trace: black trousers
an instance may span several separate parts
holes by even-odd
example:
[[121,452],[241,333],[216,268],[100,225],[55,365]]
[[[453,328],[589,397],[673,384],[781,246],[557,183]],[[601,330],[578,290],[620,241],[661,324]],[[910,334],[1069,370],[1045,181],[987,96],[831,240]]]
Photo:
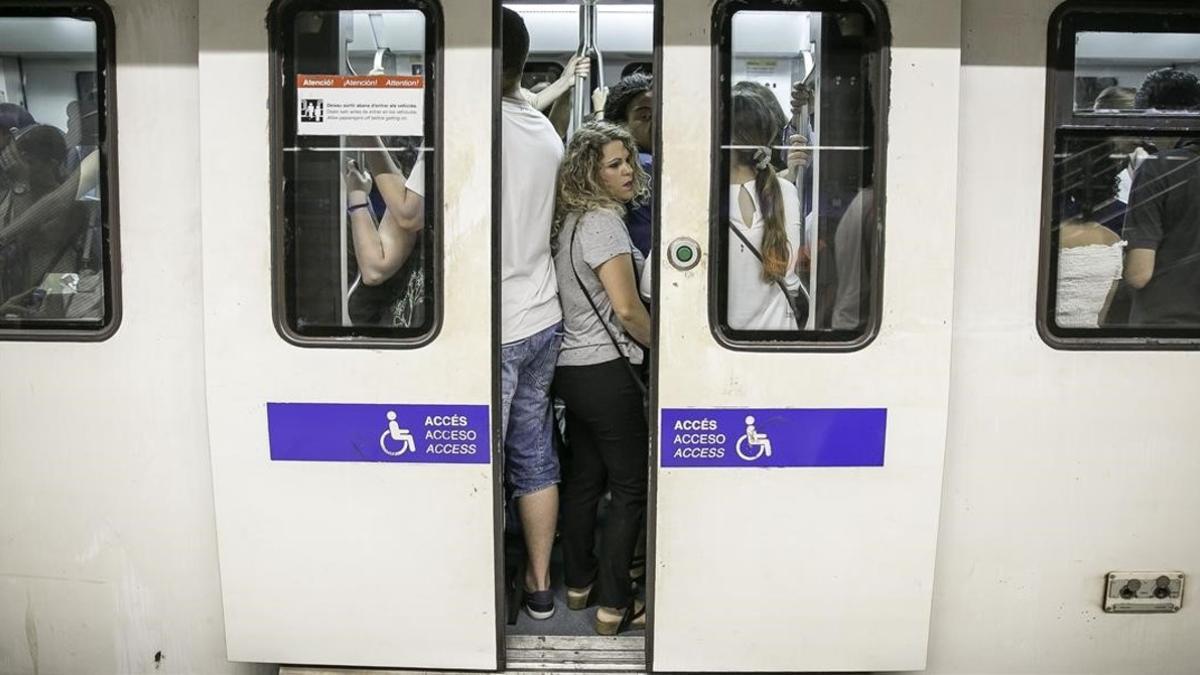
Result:
[[[563,548],[566,585],[580,589],[597,582],[593,596],[603,607],[624,608],[632,601],[633,591],[629,570],[645,516],[648,485],[648,432],[642,404],[642,395],[622,361],[618,360],[587,366],[558,366],[555,375],[555,392],[566,404],[567,438],[571,456],[560,489],[560,529]],[[606,490],[611,492],[612,499],[598,557],[594,549],[597,507]]]

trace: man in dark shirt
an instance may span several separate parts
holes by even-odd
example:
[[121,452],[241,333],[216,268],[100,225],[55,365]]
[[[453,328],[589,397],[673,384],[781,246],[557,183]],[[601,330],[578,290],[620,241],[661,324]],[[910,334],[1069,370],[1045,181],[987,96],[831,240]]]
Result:
[[[653,176],[654,103],[653,82],[652,76],[639,72],[635,72],[622,78],[610,91],[604,107],[603,116],[606,121],[625,126],[630,132],[638,146],[639,160],[646,173]],[[648,256],[651,243],[653,192],[646,201],[635,206],[629,210],[626,222],[633,243],[644,256]]]
[[[1133,290],[1130,324],[1144,326],[1200,326],[1200,142],[1185,141],[1148,158],[1138,170],[1133,182],[1123,234],[1127,244],[1124,279]],[[1139,90],[1135,106],[1140,109],[1192,111],[1200,107],[1200,79],[1187,72],[1163,68],[1150,74]]]

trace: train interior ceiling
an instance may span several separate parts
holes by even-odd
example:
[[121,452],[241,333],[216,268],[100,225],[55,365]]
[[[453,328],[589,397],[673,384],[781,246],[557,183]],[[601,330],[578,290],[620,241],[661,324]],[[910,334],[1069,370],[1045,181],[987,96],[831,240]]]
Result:
[[1092,109],[1100,93],[1110,87],[1137,90],[1149,72],[1164,68],[1171,68],[1200,75],[1200,35],[1189,33],[1158,33],[1090,31],[1077,35],[1075,79],[1075,108],[1082,111]]

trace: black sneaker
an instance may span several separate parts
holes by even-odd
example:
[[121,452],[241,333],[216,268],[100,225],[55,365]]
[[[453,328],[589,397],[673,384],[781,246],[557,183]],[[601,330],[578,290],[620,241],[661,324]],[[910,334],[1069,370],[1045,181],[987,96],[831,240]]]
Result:
[[543,620],[551,618],[555,611],[555,605],[554,594],[552,590],[536,591],[530,591],[526,590],[524,594],[523,606],[527,614],[532,618],[536,620]]

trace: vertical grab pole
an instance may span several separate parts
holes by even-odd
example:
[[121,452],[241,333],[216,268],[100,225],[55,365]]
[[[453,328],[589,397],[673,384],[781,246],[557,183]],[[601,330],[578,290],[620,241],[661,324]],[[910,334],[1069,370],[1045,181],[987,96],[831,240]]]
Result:
[[[597,0],[584,0],[590,14],[587,55],[592,59],[590,70],[591,84],[593,89],[597,87],[601,88],[605,87],[602,53],[599,48],[598,37],[598,11]],[[584,97],[590,102],[590,88],[584,92]]]
[[595,0],[581,0],[579,11],[579,42],[578,55],[592,58],[593,62],[587,76],[579,78],[574,90],[572,112],[571,133],[582,125],[585,118],[592,111],[590,94],[595,86],[603,87],[603,76],[602,57],[596,45],[597,8]]

